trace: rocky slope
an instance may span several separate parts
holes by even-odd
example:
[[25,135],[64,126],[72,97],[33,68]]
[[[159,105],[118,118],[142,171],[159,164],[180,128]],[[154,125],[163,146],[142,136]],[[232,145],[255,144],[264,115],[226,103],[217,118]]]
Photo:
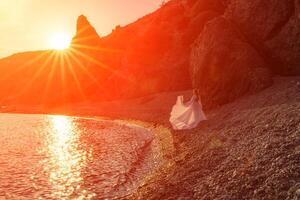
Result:
[[[186,6],[179,1],[172,1],[155,12],[144,17],[135,22],[124,27],[117,26],[110,35],[103,37],[99,36],[85,16],[79,16],[77,23],[77,30],[69,50],[64,52],[53,51],[20,53],[0,60],[0,70],[4,78],[0,79],[0,92],[2,104],[44,104],[48,107],[54,104],[58,105],[71,102],[87,100],[94,101],[100,101],[104,99],[111,99],[130,98],[163,91],[186,89],[191,88],[191,81],[189,71],[189,57],[190,45],[196,37],[201,28],[193,28],[199,23],[203,25],[204,21],[209,19],[214,13],[209,13],[193,22],[193,27],[189,26],[189,20],[194,18],[193,14],[186,17]],[[37,93],[44,97],[31,98]]]
[[[41,104],[47,99],[47,104],[64,104],[70,102],[87,100],[92,101],[99,101],[111,99],[126,99],[164,91],[169,91],[189,89],[195,87],[206,109],[212,108],[232,101],[248,93],[254,93],[272,85],[272,75],[298,75],[300,71],[298,65],[300,57],[299,26],[299,4],[297,0],[280,1],[276,0],[255,0],[250,2],[245,0],[171,0],[166,3],[158,10],[124,27],[117,26],[108,36],[100,37],[86,17],[80,16],[77,23],[77,31],[72,41],[71,48],[63,54],[52,51],[22,53],[0,60],[0,72],[4,75],[0,80],[1,103]],[[51,91],[46,93],[47,98],[32,98],[33,94],[39,93],[45,93],[44,89]],[[45,81],[48,77],[52,81]]]
[[193,75],[194,85],[198,90],[205,108],[207,108],[230,102],[235,99],[248,92],[255,92],[265,88],[272,84],[271,71],[267,68],[267,64],[255,49],[250,44],[246,42],[243,36],[239,31],[235,29],[231,23],[222,17],[217,17],[206,24],[205,28],[196,42],[192,52],[191,61],[193,69]]
[[281,0],[256,0],[252,1],[242,0],[228,0],[224,1],[225,9],[221,16],[218,16],[206,23],[204,28],[194,45],[193,52],[191,55],[191,63],[193,70],[193,80],[204,103],[206,108],[214,107],[231,101],[246,93],[254,92],[270,86],[272,74],[289,75],[299,75],[300,70],[299,66],[300,56],[299,51],[300,45],[298,36],[300,32],[299,25],[299,2],[295,0],[279,1]]
[[[170,199],[229,200],[255,199],[264,200],[300,200],[300,126],[300,77],[288,78],[276,77],[272,86],[256,94],[243,97],[234,102],[212,110],[207,113],[209,120],[200,124],[196,129],[188,131],[173,131],[176,152],[169,158],[175,162],[173,166],[168,168],[149,180],[132,199]],[[148,120],[158,124],[164,123],[164,125],[171,128],[167,120],[169,112],[160,111],[161,115],[152,117],[148,116]],[[143,116],[142,112],[132,117],[137,118]],[[173,96],[174,102],[177,94]],[[160,102],[164,102],[162,97]]]
[[[60,91],[64,88],[65,92],[57,92],[53,97],[46,95],[49,99],[47,104],[59,104],[87,99],[93,101],[99,101],[105,99],[111,99],[130,98],[165,91],[189,89],[192,85],[190,74],[190,57],[191,45],[202,30],[206,22],[224,12],[224,4],[216,0],[208,2],[202,1],[190,1],[171,0],[156,11],[124,27],[117,26],[108,36],[100,37],[85,16],[79,16],[77,24],[77,31],[72,41],[70,50],[63,54],[54,51],[22,53],[0,60],[0,73],[8,75],[2,81],[0,85],[1,102],[32,104],[43,103],[45,99],[29,97],[37,93],[44,93],[43,89],[48,87],[50,91]],[[48,76],[52,77],[50,83],[41,80]],[[52,67],[56,69],[54,75],[48,69]],[[22,91],[27,83],[31,83],[26,90]],[[60,80],[63,75],[67,83]],[[14,95],[21,90],[23,94]],[[27,72],[30,76],[21,76]],[[6,82],[15,82],[8,86]]]

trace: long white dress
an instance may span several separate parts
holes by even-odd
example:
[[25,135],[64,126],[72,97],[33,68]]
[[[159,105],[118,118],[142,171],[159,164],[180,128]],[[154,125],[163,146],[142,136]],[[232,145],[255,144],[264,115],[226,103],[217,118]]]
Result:
[[169,120],[172,125],[172,127],[176,130],[192,129],[196,127],[199,123],[200,122],[207,119],[203,111],[201,102],[197,101],[197,97],[194,95],[191,99],[191,100],[186,103],[183,102],[183,96],[179,96],[178,95],[176,104],[173,107],[170,115],[170,119]]

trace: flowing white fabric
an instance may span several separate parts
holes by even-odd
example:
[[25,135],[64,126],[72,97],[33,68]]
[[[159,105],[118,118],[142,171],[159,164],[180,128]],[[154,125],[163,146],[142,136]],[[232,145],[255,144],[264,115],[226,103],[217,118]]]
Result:
[[178,95],[176,104],[173,107],[170,115],[170,119],[169,120],[175,130],[193,129],[194,128],[202,121],[207,119],[202,109],[202,105],[200,101],[196,101],[197,97],[194,95],[189,102],[185,103],[183,101],[183,96],[179,96]]

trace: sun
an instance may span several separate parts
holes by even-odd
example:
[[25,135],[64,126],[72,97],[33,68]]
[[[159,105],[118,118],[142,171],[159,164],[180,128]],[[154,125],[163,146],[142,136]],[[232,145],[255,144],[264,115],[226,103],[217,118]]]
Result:
[[64,33],[56,33],[52,35],[49,41],[49,47],[52,49],[58,50],[62,50],[67,49],[70,45],[71,41],[71,37],[68,34]]

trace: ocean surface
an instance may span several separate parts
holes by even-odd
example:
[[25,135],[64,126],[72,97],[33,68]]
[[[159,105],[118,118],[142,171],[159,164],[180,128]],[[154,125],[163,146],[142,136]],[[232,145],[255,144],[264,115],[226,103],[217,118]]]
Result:
[[64,116],[32,115],[4,114],[0,114],[0,199],[110,199],[123,197],[132,193],[143,181],[146,176],[154,167],[152,158],[151,145],[154,136],[148,131],[140,127],[130,126],[111,121],[107,121],[92,119],[77,118]]

